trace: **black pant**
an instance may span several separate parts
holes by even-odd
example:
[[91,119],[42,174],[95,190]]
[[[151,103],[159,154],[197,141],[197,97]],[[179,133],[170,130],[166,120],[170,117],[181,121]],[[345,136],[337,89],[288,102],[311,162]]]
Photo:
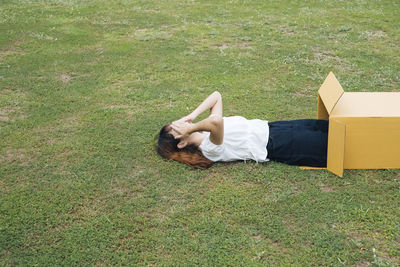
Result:
[[327,163],[328,128],[329,124],[328,121],[323,120],[306,119],[302,120],[284,121],[269,122],[269,138],[267,146],[268,155],[267,157],[271,160],[282,162],[287,164],[294,165],[317,167],[326,167]]

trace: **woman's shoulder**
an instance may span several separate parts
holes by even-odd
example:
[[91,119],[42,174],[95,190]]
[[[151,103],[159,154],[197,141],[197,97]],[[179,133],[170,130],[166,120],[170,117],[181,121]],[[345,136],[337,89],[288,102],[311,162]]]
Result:
[[223,117],[224,119],[229,120],[247,120],[245,117],[237,115],[233,115],[235,116],[227,116]]
[[224,120],[232,121],[243,122],[250,122],[248,123],[257,122],[268,122],[267,120],[261,119],[248,119],[242,116],[226,116],[228,117],[224,117]]
[[209,133],[203,140],[199,146],[199,147],[203,154],[205,156],[209,159],[214,161],[218,161],[220,156],[223,154],[224,148],[224,143],[217,145],[211,142],[211,141],[209,138]]
[[230,124],[234,123],[232,124],[244,123],[248,121],[245,117],[241,116],[226,116],[228,117],[223,117],[224,120],[224,124]]

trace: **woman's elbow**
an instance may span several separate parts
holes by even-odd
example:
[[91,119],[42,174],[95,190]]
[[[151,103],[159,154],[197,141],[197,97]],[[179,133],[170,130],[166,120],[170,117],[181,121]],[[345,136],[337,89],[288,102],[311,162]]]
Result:
[[213,93],[216,97],[221,98],[222,98],[222,96],[219,91],[214,91],[214,93]]
[[211,124],[212,122],[213,126],[219,127],[223,125],[223,117],[220,115],[216,115],[214,116],[213,116],[209,119],[211,119]]

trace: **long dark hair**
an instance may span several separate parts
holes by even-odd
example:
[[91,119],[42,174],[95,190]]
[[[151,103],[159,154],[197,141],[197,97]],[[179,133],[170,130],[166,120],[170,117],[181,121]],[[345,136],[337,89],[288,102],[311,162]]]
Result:
[[177,146],[181,139],[175,139],[173,135],[170,133],[171,127],[169,124],[162,127],[159,134],[157,149],[158,154],[165,158],[175,160],[186,164],[192,167],[203,169],[209,168],[214,162],[206,158],[198,147],[192,144],[188,145],[181,149]]

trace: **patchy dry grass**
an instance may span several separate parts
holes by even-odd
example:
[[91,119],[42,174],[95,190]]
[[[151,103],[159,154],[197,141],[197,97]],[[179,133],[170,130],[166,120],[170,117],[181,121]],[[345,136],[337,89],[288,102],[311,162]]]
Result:
[[155,152],[156,135],[161,126],[189,112],[211,91],[218,90],[223,94],[225,114],[270,120],[315,118],[317,90],[329,71],[333,71],[346,91],[400,91],[398,2],[394,1],[317,1],[312,3],[287,1],[156,1],[25,1],[3,1],[0,5],[0,159],[0,265],[21,265],[126,265],[276,266],[395,266],[400,264],[400,212],[399,208],[400,172],[396,170],[347,170],[342,180],[323,170],[304,170],[273,162],[262,164],[237,162],[228,164],[216,164],[209,170],[195,170],[176,162],[161,159]]

